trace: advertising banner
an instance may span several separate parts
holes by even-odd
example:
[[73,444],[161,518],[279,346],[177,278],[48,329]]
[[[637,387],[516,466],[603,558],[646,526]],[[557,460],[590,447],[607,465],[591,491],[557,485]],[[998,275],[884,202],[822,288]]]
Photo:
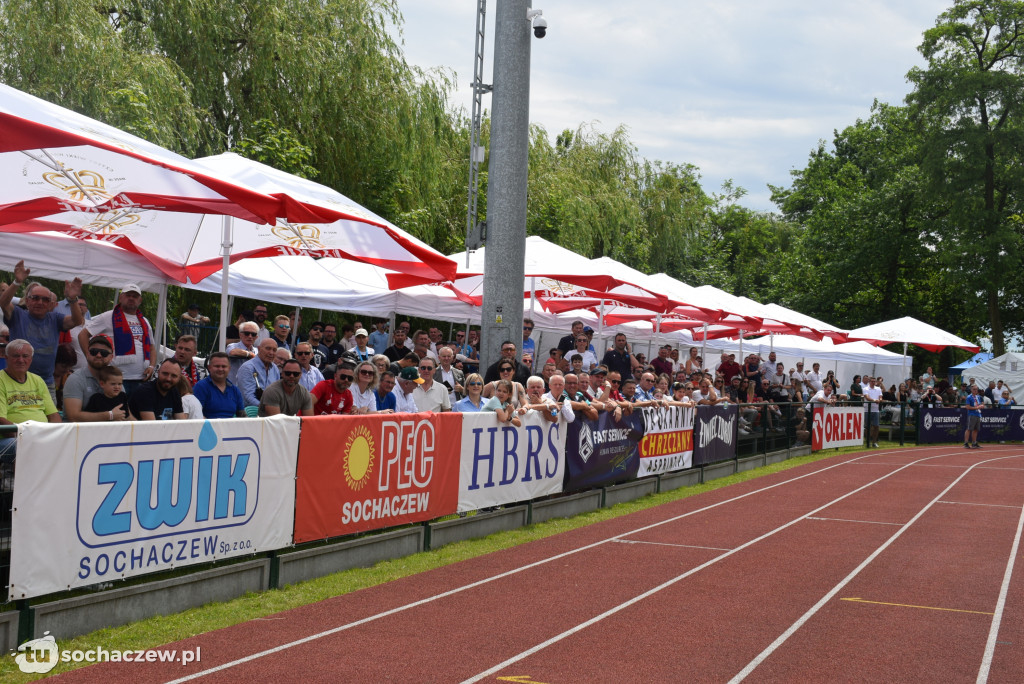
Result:
[[814,407],[812,435],[812,451],[847,446],[864,446],[864,438],[865,408],[857,406],[833,406],[819,407]]
[[[943,443],[963,441],[967,425],[966,417],[967,413],[965,408],[927,408],[921,407],[918,419],[918,443]],[[978,438],[980,442],[1024,441],[1024,410],[983,409]]]
[[644,420],[644,434],[639,445],[639,455],[638,476],[654,475],[691,467],[694,447],[694,408],[670,407],[666,408],[643,408],[639,410]]
[[21,599],[117,579],[281,548],[291,544],[299,418],[279,416],[267,419],[248,419],[68,424],[29,423],[19,426],[17,462],[14,486],[10,600]]
[[694,447],[693,466],[714,463],[735,458],[738,430],[738,406],[733,403],[727,406],[717,405],[702,405],[697,407],[694,428]]
[[568,425],[561,416],[558,423],[549,422],[542,414],[532,411],[520,417],[521,428],[498,422],[494,413],[462,413],[461,468],[458,507],[460,512],[533,499],[562,491],[565,468],[565,444]]
[[460,458],[462,413],[418,413],[356,416],[324,416],[302,419],[302,433],[298,454],[295,520],[295,543],[303,542],[438,518],[456,512]]
[[600,412],[598,420],[583,419],[579,416],[569,426],[565,447],[567,475],[565,488],[569,491],[607,485],[635,479],[639,468],[639,444],[643,438],[645,426],[641,413],[637,411],[617,422],[610,413]]

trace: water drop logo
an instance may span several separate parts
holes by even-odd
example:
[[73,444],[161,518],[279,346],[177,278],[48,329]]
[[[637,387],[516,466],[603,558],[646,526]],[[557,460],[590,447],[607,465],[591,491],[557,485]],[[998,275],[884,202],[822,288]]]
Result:
[[55,638],[46,630],[44,637],[28,641],[19,646],[15,661],[22,672],[27,673],[47,673],[58,663],[59,653]]
[[924,419],[924,430],[927,431],[931,430],[933,423],[932,415],[930,413],[926,413]]
[[219,440],[215,431],[209,420],[206,420],[201,430],[197,444],[201,451],[208,452],[216,448]]

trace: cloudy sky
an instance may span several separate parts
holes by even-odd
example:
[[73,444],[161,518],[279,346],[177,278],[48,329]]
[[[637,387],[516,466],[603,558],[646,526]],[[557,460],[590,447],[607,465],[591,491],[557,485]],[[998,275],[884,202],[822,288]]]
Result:
[[[552,137],[564,129],[589,124],[607,133],[624,124],[643,157],[697,165],[706,191],[715,193],[727,178],[749,191],[743,203],[755,209],[774,210],[767,184],[788,185],[792,168],[802,168],[819,139],[831,140],[833,132],[869,115],[872,100],[901,103],[909,88],[904,76],[911,67],[924,64],[916,49],[925,31],[953,0],[716,0],[634,0],[628,3],[603,0],[533,0],[550,24],[547,38],[532,41],[531,121],[544,127]],[[407,60],[425,69],[444,67],[456,73],[459,87],[452,101],[470,111],[476,0],[398,0],[405,19],[404,44]],[[490,83],[496,1],[489,0],[485,82]]]

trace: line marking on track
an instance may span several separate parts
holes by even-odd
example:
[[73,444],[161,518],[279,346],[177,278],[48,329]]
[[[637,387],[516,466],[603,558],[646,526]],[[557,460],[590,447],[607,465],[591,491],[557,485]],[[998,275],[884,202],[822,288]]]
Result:
[[[1021,458],[1019,454],[995,458],[979,462],[961,474],[940,493],[871,554],[786,630],[730,680],[729,684],[737,684],[743,680],[766,659],[770,656],[837,594],[894,542],[977,466],[985,463],[1008,458]],[[1001,599],[1005,598],[1005,593],[1008,588],[1010,570],[1020,536],[1019,528],[1003,588]],[[1001,604],[997,607],[989,642],[993,641],[998,630],[997,622],[1002,613]],[[979,672],[979,684],[987,680],[987,675],[983,680]],[[1024,523],[1024,512],[1022,512],[1021,522]],[[985,656],[989,655],[988,648]]]
[[[469,590],[581,552],[595,548],[629,535],[639,533],[767,491],[778,487],[805,479],[877,454],[865,454],[770,485],[691,511],[580,547],[474,582],[349,623],[311,635],[170,681],[165,684],[180,684],[270,655],[329,636]],[[899,471],[894,471],[882,479]]]
[[821,517],[808,517],[807,520],[828,521],[849,522],[856,523],[897,526],[902,525],[902,523],[898,523],[874,521],[860,520],[841,519]]
[[1014,509],[1019,509],[1024,508],[1024,506],[998,505],[994,504],[988,504],[969,502],[947,501],[940,501],[937,503],[943,504],[966,505],[971,506],[992,507]]
[[623,544],[641,544],[665,546],[683,548],[723,551],[728,551],[733,550],[727,548],[700,546],[694,545],[677,544],[657,542],[619,539],[614,539],[613,542]]
[[1024,527],[1024,506],[1021,512],[1012,548],[1008,560],[987,641],[978,676],[976,680],[977,684],[985,684],[988,680],[999,630],[1005,606],[1006,599],[1012,575],[1014,563],[1020,547],[1021,538]]
[[839,600],[843,601],[864,604],[868,604],[921,609],[937,611],[964,613],[987,615],[994,615],[994,612],[979,611],[928,606],[915,605],[865,600],[860,598],[842,598]]
[[[688,571],[630,599],[588,620],[526,650],[462,682],[462,684],[472,684],[497,673],[503,669],[593,625],[687,578],[708,567],[766,539],[849,497],[908,468],[911,464],[907,464],[835,499],[791,521],[755,538]],[[945,457],[957,452],[926,457],[926,459]]]

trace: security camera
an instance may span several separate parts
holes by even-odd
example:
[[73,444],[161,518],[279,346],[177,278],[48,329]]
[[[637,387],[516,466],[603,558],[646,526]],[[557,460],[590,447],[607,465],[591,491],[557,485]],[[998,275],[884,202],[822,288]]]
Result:
[[533,28],[535,37],[539,39],[545,37],[548,25],[547,21],[542,17],[542,10],[531,10],[533,9],[527,11],[527,19],[532,21]]
[[544,17],[538,17],[533,21],[534,36],[539,39],[545,37],[548,25],[548,23]]

